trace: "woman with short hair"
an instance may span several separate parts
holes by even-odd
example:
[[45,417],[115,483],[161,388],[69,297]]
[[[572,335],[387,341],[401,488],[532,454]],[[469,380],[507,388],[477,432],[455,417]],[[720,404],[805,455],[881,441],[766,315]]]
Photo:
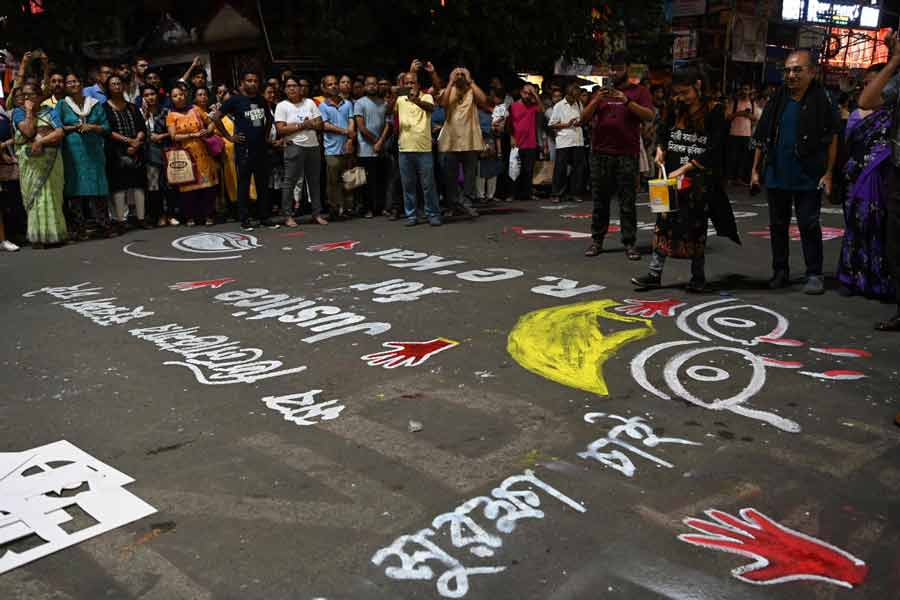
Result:
[[125,100],[123,79],[117,75],[111,75],[107,81],[108,100],[104,105],[110,127],[110,132],[107,147],[107,176],[113,199],[115,217],[120,230],[124,230],[126,221],[125,211],[126,205],[133,206],[139,226],[146,227],[145,214],[146,166],[144,155],[144,146],[146,138],[146,126],[142,115],[135,105]]

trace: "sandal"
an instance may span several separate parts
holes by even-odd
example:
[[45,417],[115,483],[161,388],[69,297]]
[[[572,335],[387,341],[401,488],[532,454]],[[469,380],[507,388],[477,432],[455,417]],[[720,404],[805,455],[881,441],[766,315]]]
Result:
[[875,330],[885,332],[900,332],[900,313],[891,318],[885,321],[880,322],[875,325]]

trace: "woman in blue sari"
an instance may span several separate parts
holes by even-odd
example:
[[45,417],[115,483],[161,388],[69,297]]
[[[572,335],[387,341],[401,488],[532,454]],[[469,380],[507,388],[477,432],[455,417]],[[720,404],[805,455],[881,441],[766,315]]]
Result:
[[100,231],[107,236],[112,235],[109,216],[108,199],[109,191],[106,173],[105,138],[110,129],[104,105],[93,98],[84,96],[82,92],[82,81],[78,75],[69,72],[65,79],[67,96],[57,104],[56,110],[65,134],[63,152],[66,176],[64,192],[66,197],[67,213],[72,236],[82,240],[87,239],[86,220],[86,209],[91,213]]
[[[892,279],[887,254],[886,226],[887,222],[887,182],[891,167],[891,154],[890,135],[892,120],[890,111],[883,106],[871,111],[857,109],[849,117],[845,134],[846,161],[842,172],[843,204],[846,227],[837,272],[843,295],[859,295],[882,299],[894,299],[896,283]],[[865,76],[867,84],[884,65],[872,65]]]

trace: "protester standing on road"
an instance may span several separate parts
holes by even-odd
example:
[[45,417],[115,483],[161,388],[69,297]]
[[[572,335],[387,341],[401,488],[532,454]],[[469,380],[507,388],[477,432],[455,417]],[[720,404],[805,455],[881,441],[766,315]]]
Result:
[[[353,108],[351,100],[344,98],[341,94],[337,78],[333,75],[326,75],[322,81],[322,90],[326,98],[319,106],[323,121],[324,141],[327,175],[327,198],[333,219],[351,218],[353,210],[353,193],[344,189],[342,175],[351,168],[356,135],[355,124],[352,118]],[[347,80],[346,88],[349,95],[350,85],[349,77],[344,76]]]
[[725,118],[730,124],[727,151],[727,174],[730,182],[747,186],[751,168],[750,159],[751,155],[750,144],[753,128],[762,113],[750,97],[752,89],[749,84],[743,84],[739,92],[732,100],[726,109]]
[[33,248],[38,249],[64,243],[68,236],[63,210],[64,194],[64,167],[59,148],[63,140],[63,130],[57,114],[52,108],[39,106],[40,96],[36,85],[27,83],[19,89],[15,100],[18,104],[12,115],[19,168],[22,200],[28,215],[27,237]]
[[[250,192],[251,178],[256,182],[258,211],[261,225],[270,228],[278,228],[271,221],[271,209],[269,197],[264,191],[269,179],[269,160],[267,152],[267,143],[273,123],[273,116],[265,99],[259,95],[259,78],[256,73],[248,71],[241,75],[240,93],[232,95],[211,117],[221,135],[234,144],[235,160],[237,175],[237,197],[239,216],[242,229],[248,231],[254,229],[250,220]],[[234,134],[229,133],[221,119],[226,115],[231,116],[234,122]]]
[[593,203],[592,232],[593,242],[585,252],[585,256],[596,256],[600,254],[609,229],[610,205],[613,194],[617,195],[620,203],[620,224],[623,243],[628,260],[640,260],[641,256],[635,245],[637,234],[636,197],[636,178],[639,172],[640,132],[642,122],[651,121],[655,115],[650,94],[645,87],[630,82],[625,57],[619,56],[613,63],[610,76],[613,85],[598,89],[582,111],[581,120],[591,124],[591,153],[590,160],[591,192]]
[[[834,190],[841,195],[844,209],[845,229],[837,272],[841,295],[861,294],[868,297],[893,299],[896,292],[894,288],[896,284],[891,276],[887,248],[889,241],[886,235],[888,192],[888,180],[891,174],[891,150],[890,133],[893,126],[893,114],[882,103],[876,110],[857,109],[849,115],[840,162],[844,168],[837,173]],[[885,64],[877,64],[868,69],[865,78],[866,85],[872,82]]]
[[773,275],[769,285],[773,290],[790,284],[789,265],[789,232],[792,204],[795,208],[806,267],[805,294],[821,294],[825,291],[823,277],[823,245],[820,215],[822,190],[829,197],[832,190],[832,174],[838,147],[839,115],[826,90],[815,78],[815,67],[808,51],[795,51],[788,56],[784,66],[785,84],[768,103],[757,128],[755,139],[756,146],[751,182],[754,187],[760,184],[763,167],[769,206]]
[[723,107],[704,96],[705,84],[699,70],[694,67],[688,67],[675,72],[672,77],[672,101],[677,108],[658,132],[656,162],[666,167],[668,177],[678,180],[678,210],[658,215],[654,233],[653,250],[647,276],[633,278],[632,282],[641,289],[660,287],[663,269],[667,258],[691,258],[691,279],[687,287],[688,292],[702,292],[706,289],[705,258],[709,206],[714,203],[728,203],[728,199],[721,191],[722,170],[724,166],[722,153],[726,127]]
[[[894,183],[892,191],[887,200],[887,217],[886,236],[888,245],[887,254],[893,277],[897,304],[897,313],[892,317],[875,325],[878,331],[900,331],[900,185],[900,133],[897,129],[896,123],[900,122],[900,74],[896,74],[900,66],[900,39],[895,31],[885,40],[891,52],[889,62],[865,88],[859,99],[859,108],[866,110],[875,110],[881,105],[891,112],[894,120],[890,141]],[[900,414],[897,422],[900,424]]]
[[551,202],[560,202],[565,195],[576,197],[583,192],[581,185],[585,163],[583,149],[583,136],[581,124],[581,114],[583,107],[580,102],[580,89],[577,84],[573,83],[567,87],[565,97],[554,105],[549,121],[549,127],[556,132],[555,142],[556,146]]
[[539,154],[538,135],[538,121],[543,119],[543,107],[538,98],[536,88],[530,84],[524,84],[521,89],[520,100],[512,103],[509,108],[509,116],[507,120],[508,128],[511,135],[511,146],[518,149],[518,159],[520,163],[519,175],[513,184],[514,190],[513,196],[517,200],[533,200],[533,176],[534,166]]
[[378,77],[369,74],[364,81],[364,95],[355,101],[354,110],[355,125],[358,132],[358,155],[359,163],[366,171],[366,183],[362,191],[365,203],[365,217],[370,218],[380,215],[384,207],[387,179],[387,162],[383,154],[385,142],[390,134],[390,126],[385,120],[387,107],[383,97],[379,94]]
[[170,93],[174,107],[167,116],[166,123],[170,139],[177,147],[186,151],[191,157],[195,170],[196,182],[178,186],[181,215],[189,228],[197,224],[212,225],[215,208],[216,193],[219,182],[219,165],[211,155],[204,140],[213,134],[214,127],[210,117],[198,107],[190,105],[187,100],[187,94],[181,87],[177,87]]
[[164,152],[170,141],[170,135],[166,124],[169,109],[161,106],[157,87],[147,84],[142,84],[139,92],[142,99],[141,113],[145,121],[148,139],[145,147],[147,182],[147,218],[150,223],[156,222],[157,228],[167,225],[167,215],[174,220],[175,214],[172,198],[164,171],[165,159]]
[[106,172],[105,139],[110,131],[107,115],[102,103],[93,98],[84,96],[80,77],[74,73],[68,73],[65,80],[68,96],[57,105],[56,110],[64,131],[63,154],[66,175],[64,189],[71,237],[81,240],[87,239],[86,220],[89,211],[104,236],[111,234],[108,204],[109,189]]
[[[444,167],[446,207],[460,211],[472,217],[478,217],[478,212],[471,206],[471,200],[475,195],[475,179],[477,175],[478,157],[485,147],[478,116],[478,107],[488,104],[484,93],[473,80],[468,70],[463,67],[458,67],[451,72],[447,85],[437,97],[437,103],[445,109],[445,121],[438,137],[438,149],[445,157]],[[457,180],[460,163],[462,166],[463,176],[462,197]],[[429,61],[424,67],[427,72],[434,73],[434,68]]]
[[294,212],[294,190],[298,181],[302,181],[309,195],[313,220],[321,225],[327,225],[328,221],[322,216],[322,207],[320,191],[320,151],[317,133],[322,127],[322,116],[314,101],[309,98],[310,86],[308,80],[287,76],[284,81],[286,98],[277,105],[275,113],[275,124],[279,134],[286,140],[284,155],[284,167],[285,177],[281,192],[282,211],[286,216],[285,224],[289,227],[297,227]]
[[108,101],[104,104],[110,128],[109,138],[106,145],[107,157],[107,177],[113,200],[113,208],[118,227],[122,233],[126,224],[126,207],[133,206],[138,226],[145,227],[145,199],[146,177],[144,150],[146,135],[146,128],[144,120],[137,108],[124,98],[124,80],[118,75],[111,75],[107,80]]
[[407,226],[418,225],[416,200],[417,192],[417,185],[421,185],[425,203],[425,211],[429,224],[439,227],[442,223],[439,202],[434,180],[434,162],[432,153],[431,114],[435,108],[434,100],[430,94],[421,92],[416,74],[412,71],[403,76],[404,91],[395,103],[399,125],[399,166],[404,197],[404,208]]

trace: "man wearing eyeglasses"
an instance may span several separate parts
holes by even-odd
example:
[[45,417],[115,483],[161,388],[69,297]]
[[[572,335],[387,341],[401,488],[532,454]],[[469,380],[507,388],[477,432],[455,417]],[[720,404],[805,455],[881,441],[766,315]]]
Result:
[[766,105],[754,137],[756,147],[750,186],[758,188],[764,171],[769,210],[773,273],[769,285],[772,290],[789,286],[789,231],[792,205],[795,209],[806,268],[806,282],[802,291],[807,294],[816,295],[824,293],[823,268],[823,244],[820,220],[821,194],[830,195],[832,188],[832,173],[837,154],[840,117],[836,107],[821,84],[815,80],[815,67],[808,51],[795,51],[788,56],[784,69],[784,84]]

